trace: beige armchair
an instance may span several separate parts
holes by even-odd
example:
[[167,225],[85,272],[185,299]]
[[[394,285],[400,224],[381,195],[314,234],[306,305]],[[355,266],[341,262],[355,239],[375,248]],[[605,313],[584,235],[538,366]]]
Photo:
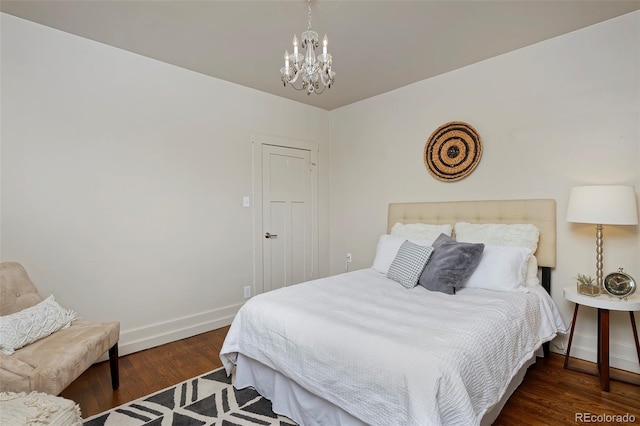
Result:
[[[19,349],[10,355],[0,352],[0,391],[24,392],[37,391],[57,395],[103,355],[108,351],[110,363],[112,387],[115,391],[119,386],[118,357],[118,345],[120,325],[117,321],[94,323],[76,318],[69,326]],[[16,262],[2,262],[0,266],[0,315],[6,316],[36,305],[43,300],[22,265]]]

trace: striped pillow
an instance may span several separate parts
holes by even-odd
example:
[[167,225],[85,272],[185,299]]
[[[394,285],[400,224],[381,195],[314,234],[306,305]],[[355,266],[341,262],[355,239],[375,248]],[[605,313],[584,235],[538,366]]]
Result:
[[433,251],[433,247],[429,246],[423,246],[415,244],[407,240],[403,242],[396,256],[390,266],[386,277],[393,280],[407,288],[411,288],[415,287],[423,270]]

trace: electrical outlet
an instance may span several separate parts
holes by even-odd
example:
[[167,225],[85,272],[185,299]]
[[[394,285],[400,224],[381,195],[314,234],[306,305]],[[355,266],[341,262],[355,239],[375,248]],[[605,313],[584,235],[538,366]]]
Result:
[[245,286],[244,289],[244,298],[246,299],[251,297],[251,286]]
[[346,261],[349,263],[353,262],[352,261],[352,255],[351,253],[347,253],[346,257]]

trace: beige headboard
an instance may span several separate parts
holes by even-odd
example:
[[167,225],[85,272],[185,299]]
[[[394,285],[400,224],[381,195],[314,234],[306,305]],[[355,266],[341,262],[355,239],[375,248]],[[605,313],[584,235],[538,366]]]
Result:
[[556,202],[552,199],[529,199],[523,200],[456,201],[450,202],[428,202],[394,203],[389,204],[388,221],[388,233],[393,225],[398,222],[406,224],[413,223],[448,224],[453,226],[456,222],[518,224],[532,224],[538,227],[540,235],[536,256],[539,266],[553,268],[556,264]]

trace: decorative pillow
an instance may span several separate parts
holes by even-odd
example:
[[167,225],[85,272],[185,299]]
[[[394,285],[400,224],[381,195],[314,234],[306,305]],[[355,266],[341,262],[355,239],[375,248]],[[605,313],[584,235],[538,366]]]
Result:
[[8,355],[14,354],[15,350],[34,342],[70,325],[72,321],[76,319],[76,313],[70,310],[63,309],[54,299],[53,294],[40,303],[24,310],[5,316],[0,316],[0,350]]
[[464,286],[466,288],[480,288],[498,291],[529,291],[524,288],[528,261],[531,254],[531,250],[523,247],[513,247],[486,245],[479,264]]
[[407,240],[403,242],[388,270],[387,277],[399,283],[407,288],[411,288],[415,287],[422,272],[433,251],[433,247],[429,246],[423,246],[415,244]]
[[460,222],[455,224],[455,230],[456,240],[461,242],[482,243],[490,245],[524,247],[529,248],[533,254],[536,251],[539,238],[539,231],[537,227],[531,224],[473,224],[464,222]]
[[417,223],[411,224],[403,224],[398,222],[391,228],[391,235],[404,236],[402,237],[411,238],[424,239],[433,241],[442,233],[451,236],[453,228],[450,224],[441,225]]
[[456,241],[442,233],[433,243],[433,252],[419,279],[419,284],[430,290],[443,292],[449,294],[455,294],[456,290],[460,289],[471,275],[478,265],[484,248],[484,244],[462,243]]
[[407,239],[406,237],[396,236],[385,234],[380,237],[376,250],[376,254],[372,268],[380,273],[387,274],[390,266],[397,254],[403,242],[409,240],[414,243],[423,246],[431,246],[433,240]]

